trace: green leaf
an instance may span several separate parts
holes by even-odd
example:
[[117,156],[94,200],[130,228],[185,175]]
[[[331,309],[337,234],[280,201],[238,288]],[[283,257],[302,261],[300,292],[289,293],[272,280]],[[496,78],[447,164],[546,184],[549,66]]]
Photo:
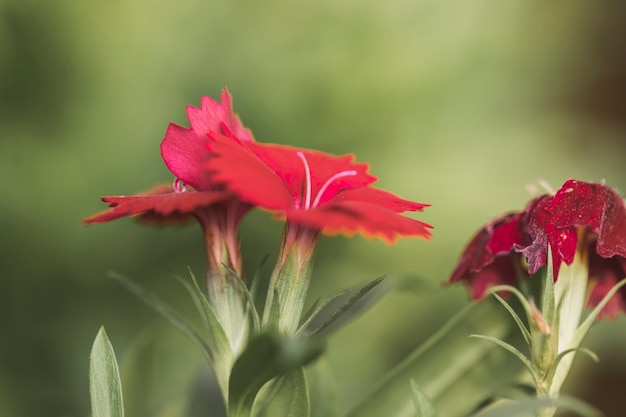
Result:
[[247,417],[251,415],[253,403],[260,389],[268,382],[274,378],[288,373],[308,363],[319,356],[323,349],[320,344],[300,339],[289,339],[275,334],[265,333],[251,340],[244,351],[234,364],[231,374],[229,389],[229,417]]
[[92,413],[92,417],[123,417],[124,415],[122,391],[119,371],[113,348],[109,340],[103,327],[101,327],[94,341],[91,352],[90,359],[90,389]]
[[497,338],[489,336],[483,335],[474,334],[469,337],[477,338],[489,341],[499,346],[516,356],[527,369],[531,375],[534,380],[536,385],[540,385],[540,379],[535,370],[531,361],[516,348],[510,344],[503,341]]
[[[310,401],[306,377],[303,368],[299,367],[280,377],[273,382],[276,386],[275,390],[270,388],[267,398],[263,398],[264,405],[261,413],[254,413],[255,417],[290,417],[294,416],[303,417],[310,417]],[[256,403],[254,407],[256,409]]]
[[600,417],[604,415],[601,412],[590,405],[580,400],[570,397],[562,396],[556,399],[540,398],[533,398],[510,403],[495,407],[487,411],[474,414],[470,417],[525,417],[549,408],[555,408],[562,411],[572,411],[583,417]]
[[141,287],[125,277],[116,273],[110,272],[109,276],[118,281],[132,293],[134,294],[149,306],[159,313],[190,338],[195,343],[199,346],[206,360],[213,365],[213,359],[211,355],[211,349],[207,343],[190,324],[171,307],[164,302],[157,296]]
[[491,293],[497,301],[503,306],[514,320],[518,327],[527,345],[531,345],[531,336],[530,332],[523,322],[519,316],[507,301],[505,300],[495,292]]
[[437,415],[436,411],[432,402],[430,399],[417,384],[413,379],[410,380],[413,396],[413,400],[416,414],[414,415],[417,417],[436,417]]
[[306,368],[311,406],[311,417],[338,417],[342,415],[340,411],[337,384],[331,366],[325,358],[321,357]]
[[514,344],[523,340],[510,317],[495,300],[490,298],[478,303],[469,304],[455,315],[428,340],[417,348],[389,372],[378,380],[377,385],[369,392],[364,392],[364,398],[348,413],[348,417],[414,417],[415,413],[412,394],[409,382],[412,379],[429,394],[434,405],[440,415],[448,417],[461,417],[473,412],[478,406],[498,394],[510,384],[522,368],[521,362],[496,345],[471,340],[467,337],[471,333],[487,334]]
[[[369,282],[356,290],[348,290],[334,297],[329,298],[326,302],[322,302],[318,312],[319,313],[326,304],[341,296],[349,294],[353,292],[352,296],[347,300],[336,310],[318,326],[313,330],[311,331],[311,335],[317,335],[328,328],[340,318],[347,319],[350,317],[346,316],[342,317],[345,313],[374,288],[380,284],[385,278],[385,276],[381,276]],[[313,318],[319,314],[315,313],[310,317]],[[352,313],[356,314],[357,310]]]

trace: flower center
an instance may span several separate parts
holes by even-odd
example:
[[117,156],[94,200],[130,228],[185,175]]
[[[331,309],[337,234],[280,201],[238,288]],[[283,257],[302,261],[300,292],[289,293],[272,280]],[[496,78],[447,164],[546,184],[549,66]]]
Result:
[[302,160],[305,171],[305,195],[304,202],[305,204],[304,209],[316,208],[319,204],[324,193],[327,190],[331,183],[340,178],[348,176],[356,176],[358,171],[352,170],[347,170],[336,173],[326,180],[319,190],[312,202],[311,203],[312,195],[312,183],[310,166],[303,152],[297,152],[297,156]]
[[176,178],[173,183],[173,188],[175,193],[181,193],[187,191],[187,185],[181,180],[177,178]]

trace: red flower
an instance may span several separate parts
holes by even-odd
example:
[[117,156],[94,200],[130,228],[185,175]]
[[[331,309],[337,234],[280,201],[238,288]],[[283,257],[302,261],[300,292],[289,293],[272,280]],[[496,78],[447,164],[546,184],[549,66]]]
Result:
[[[489,286],[515,283],[516,276],[508,267],[508,262],[517,262],[518,253],[522,254],[528,262],[528,273],[532,275],[547,263],[548,244],[552,253],[554,280],[558,279],[561,263],[571,265],[581,245],[588,253],[590,277],[592,284],[589,300],[589,306],[595,306],[612,286],[626,276],[626,206],[623,199],[611,188],[603,184],[589,183],[569,179],[554,195],[542,195],[532,200],[522,212],[509,214],[491,222],[477,234],[467,246],[448,282],[464,281],[468,284],[473,299],[484,297]],[[622,289],[603,310],[603,316],[614,316],[618,310],[626,311],[626,291]]]
[[187,112],[191,128],[187,128],[171,123],[161,144],[161,152],[164,162],[176,177],[174,186],[160,185],[145,193],[133,196],[114,196],[102,197],[103,201],[109,203],[109,209],[82,220],[86,224],[103,223],[127,216],[137,216],[141,220],[148,220],[162,222],[175,222],[195,217],[201,223],[205,236],[210,269],[221,271],[224,261],[239,272],[241,264],[236,233],[239,221],[251,207],[209,180],[205,165],[211,156],[206,145],[209,133],[214,131],[231,136],[232,140],[252,141],[253,137],[249,130],[245,129],[237,115],[233,114],[231,96],[226,89],[222,89],[221,104],[208,97],[203,97],[200,109],[188,105]]
[[335,156],[316,151],[271,144],[262,144],[237,140],[215,133],[209,146],[213,156],[207,166],[211,172],[211,178],[214,182],[224,184],[226,189],[234,193],[242,200],[259,207],[276,213],[278,218],[284,218],[291,224],[331,234],[340,233],[351,235],[359,232],[368,236],[379,236],[390,243],[399,236],[430,237],[428,224],[398,214],[407,211],[420,211],[429,205],[404,200],[388,192],[368,186],[377,180],[367,173],[367,164],[354,162],[352,155]]

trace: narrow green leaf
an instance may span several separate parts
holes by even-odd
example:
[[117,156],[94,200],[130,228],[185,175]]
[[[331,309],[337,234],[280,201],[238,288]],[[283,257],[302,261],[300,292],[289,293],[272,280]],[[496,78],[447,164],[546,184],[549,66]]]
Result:
[[381,276],[369,282],[356,290],[354,294],[321,324],[311,332],[311,336],[316,335],[326,329],[344,314],[349,309],[371,290],[381,283],[385,278],[385,276]]
[[503,341],[497,338],[484,335],[474,334],[469,337],[477,338],[489,341],[501,347],[516,356],[528,370],[533,378],[536,384],[539,385],[540,379],[535,370],[530,360],[524,355],[516,348],[510,344]]
[[229,388],[229,417],[247,417],[251,415],[253,403],[260,389],[269,381],[278,376],[286,374],[299,367],[303,366],[319,356],[324,348],[318,343],[314,343],[309,340],[295,339],[289,339],[273,334],[265,333],[251,340],[244,351],[236,361],[232,369]]
[[276,389],[271,392],[268,397],[263,399],[264,405],[262,413],[256,413],[256,403],[254,417],[290,417],[294,416],[303,417],[310,417],[310,400],[307,381],[303,368],[299,367],[278,378],[276,381]]
[[586,334],[602,309],[603,309],[612,297],[616,294],[618,290],[626,284],[626,278],[617,283],[609,290],[605,296],[601,301],[591,312],[577,330],[571,342],[570,347],[579,346]]
[[491,288],[490,291],[491,293],[495,294],[500,291],[506,291],[510,292],[518,299],[526,314],[527,319],[528,323],[532,323],[533,317],[532,308],[527,298],[524,294],[514,287],[509,285],[499,285]]
[[600,411],[588,404],[580,400],[570,397],[562,396],[556,399],[538,398],[533,398],[509,403],[495,407],[487,411],[474,414],[470,417],[525,417],[548,408],[555,408],[562,411],[572,411],[583,417],[602,417],[603,415]]
[[530,332],[525,325],[519,316],[510,305],[510,304],[495,292],[491,293],[502,306],[508,311],[510,315],[514,320],[518,327],[527,345],[531,345],[531,336]]
[[213,360],[211,354],[211,350],[207,343],[187,321],[181,316],[174,309],[164,302],[157,296],[141,287],[125,277],[116,273],[109,273],[110,277],[116,280],[145,303],[163,316],[172,324],[185,334],[195,343],[199,346],[206,360],[213,365]]
[[92,413],[92,417],[124,417],[122,390],[118,366],[113,348],[109,340],[103,327],[101,327],[94,341],[91,352],[90,359],[90,389]]
[[410,382],[412,391],[414,404],[415,406],[416,417],[436,417],[437,415],[436,411],[432,402],[430,399],[417,384],[412,378]]

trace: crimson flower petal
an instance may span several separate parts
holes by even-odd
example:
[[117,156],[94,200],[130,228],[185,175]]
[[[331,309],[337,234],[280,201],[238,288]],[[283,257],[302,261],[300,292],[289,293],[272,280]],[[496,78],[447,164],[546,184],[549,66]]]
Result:
[[554,279],[557,280],[561,262],[566,262],[569,266],[573,261],[576,251],[578,239],[577,231],[575,227],[563,228],[557,228],[553,220],[553,214],[551,211],[553,196],[544,195],[533,200],[527,207],[525,211],[528,216],[528,222],[527,231],[530,236],[532,243],[522,250],[529,264],[529,273],[534,274],[547,263],[548,243],[551,249],[554,275]]
[[402,216],[395,212],[379,205],[361,201],[341,200],[337,199],[309,210],[291,210],[286,213],[286,218],[290,222],[302,225],[312,229],[322,230],[327,234],[334,234],[341,233],[349,236],[359,233],[369,237],[379,237],[389,243],[394,242],[399,237],[420,237],[428,239],[432,235],[429,231],[432,227],[426,223]]
[[621,196],[611,188],[603,184],[583,182],[569,179],[557,192],[550,205],[550,209],[553,214],[553,222],[557,228],[588,226],[594,232],[598,235],[597,253],[606,258],[618,255],[626,258],[626,207]]
[[397,213],[400,213],[408,211],[421,211],[425,208],[430,206],[430,204],[418,203],[400,198],[389,192],[379,189],[371,187],[360,187],[343,190],[332,199],[332,201],[341,200],[348,200],[354,202],[372,203]]
[[232,199],[232,195],[225,192],[201,192],[195,191],[177,192],[169,185],[160,185],[143,194],[131,196],[113,196],[103,197],[102,201],[109,203],[110,208],[87,218],[83,219],[84,224],[104,223],[128,216],[140,215],[150,220],[178,220],[191,216],[197,209]]
[[512,253],[521,238],[518,228],[521,213],[508,213],[493,220],[475,234],[465,248],[455,268],[447,282],[448,284],[459,281],[464,281],[468,285],[472,299],[479,299],[485,296],[488,288],[495,285],[514,284],[517,278],[517,274],[513,261],[516,256]]
[[161,145],[161,154],[165,163],[170,170],[178,179],[200,191],[207,191],[215,188],[205,170],[205,166],[210,157],[207,146],[209,132],[217,132],[234,136],[243,141],[254,141],[251,132],[243,126],[239,118],[232,112],[232,102],[230,94],[224,89],[221,96],[221,104],[208,97],[202,97],[200,109],[192,106],[187,106],[187,113],[191,128],[185,128],[173,123],[169,125]]
[[[590,285],[590,289],[587,304],[591,309],[597,306],[611,288],[621,280],[626,277],[626,259],[617,255],[607,260],[596,253],[596,243],[590,245],[589,269]],[[613,319],[616,318],[619,312],[626,312],[626,290],[623,286],[609,301],[599,314],[601,318],[605,317]]]
[[[209,146],[214,156],[207,165],[215,182],[224,183],[243,200],[270,210],[288,210],[292,208],[306,208],[307,169],[309,171],[310,185],[308,204],[313,205],[323,204],[343,189],[365,186],[373,182],[377,179],[367,173],[367,164],[355,163],[353,155],[335,156],[316,151],[300,149],[283,145],[236,142],[221,135],[213,134],[214,141]],[[353,171],[354,175],[339,177],[332,181],[327,181],[336,174]],[[307,166],[302,158],[306,160]]]

